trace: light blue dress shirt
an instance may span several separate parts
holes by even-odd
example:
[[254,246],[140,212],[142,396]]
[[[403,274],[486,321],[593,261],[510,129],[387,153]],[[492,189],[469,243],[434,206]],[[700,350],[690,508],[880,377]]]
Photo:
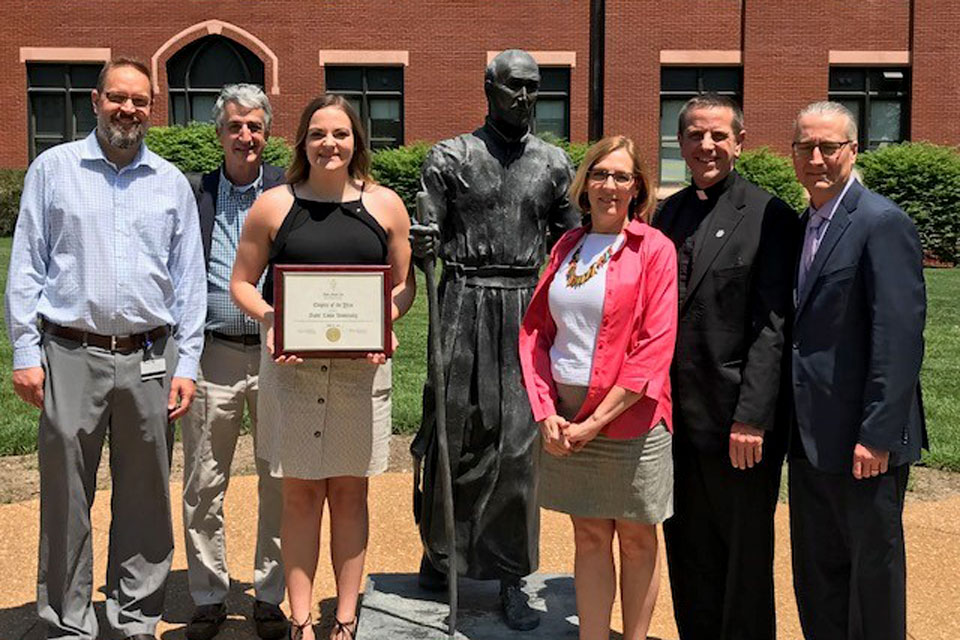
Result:
[[[251,184],[240,186],[233,185],[221,169],[211,241],[211,250],[207,275],[208,299],[206,330],[233,335],[259,335],[259,323],[242,313],[232,301],[229,289],[230,279],[244,222],[250,209],[263,190],[263,169],[261,165],[258,176]],[[265,277],[261,277],[259,289]]]
[[206,275],[195,199],[187,179],[174,166],[142,145],[132,163],[118,170],[104,155],[94,131],[84,140],[58,145],[38,156],[26,174],[13,244],[6,293],[6,322],[13,353],[13,369],[41,366],[41,338],[37,320],[41,316],[56,324],[103,335],[125,335],[147,331],[161,325],[173,325],[179,349],[179,361],[174,376],[195,379],[203,343],[203,326],[206,313]]

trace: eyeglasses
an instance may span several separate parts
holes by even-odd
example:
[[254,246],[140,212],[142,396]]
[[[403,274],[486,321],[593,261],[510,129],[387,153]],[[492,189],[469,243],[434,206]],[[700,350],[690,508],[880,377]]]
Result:
[[846,145],[855,141],[851,140],[839,141],[841,142],[831,141],[822,141],[818,143],[810,142],[792,142],[792,149],[797,156],[804,158],[808,158],[812,157],[814,149],[819,148],[822,157],[827,158],[832,158]]
[[121,93],[108,92],[104,94],[107,100],[112,103],[118,105],[124,105],[129,99],[135,108],[139,109],[143,109],[149,106],[151,102],[150,98],[143,96],[132,96]]
[[636,178],[635,174],[623,172],[614,172],[598,169],[592,169],[587,174],[588,179],[592,182],[601,184],[606,182],[608,178],[612,177],[617,186],[625,187],[631,184]]

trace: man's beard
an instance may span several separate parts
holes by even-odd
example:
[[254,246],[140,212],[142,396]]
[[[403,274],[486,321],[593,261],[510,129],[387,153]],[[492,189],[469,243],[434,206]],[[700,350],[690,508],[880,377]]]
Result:
[[139,145],[145,135],[148,126],[146,122],[137,122],[128,128],[124,128],[112,120],[105,122],[98,122],[98,131],[103,138],[113,147],[119,149],[127,149]]

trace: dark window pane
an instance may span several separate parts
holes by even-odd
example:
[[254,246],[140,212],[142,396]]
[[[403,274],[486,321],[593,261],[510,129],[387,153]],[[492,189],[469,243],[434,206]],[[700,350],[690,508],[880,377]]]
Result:
[[367,88],[371,91],[402,91],[403,87],[403,76],[402,67],[374,67],[367,69]]
[[869,79],[869,90],[873,93],[900,93],[907,91],[907,74],[905,70],[901,69],[871,69]]
[[703,69],[703,90],[706,91],[730,93],[740,93],[741,85],[741,68],[712,67],[707,67]]
[[63,140],[57,140],[45,139],[47,140],[36,139],[34,143],[36,155],[38,155],[44,151],[63,142]]
[[35,133],[64,136],[66,100],[64,94],[36,94],[31,96],[32,115]]
[[361,67],[325,66],[325,74],[326,90],[332,92],[348,90],[357,91],[363,91],[363,71]]
[[541,80],[540,91],[551,91],[556,92],[569,93],[570,87],[570,71],[568,67],[540,67]]
[[697,69],[690,67],[661,67],[661,91],[684,91],[694,93],[698,92],[697,75]]
[[72,94],[73,125],[75,138],[82,138],[96,127],[96,117],[93,111],[90,100],[78,94]]
[[75,89],[91,89],[95,88],[102,65],[95,64],[93,65],[71,65],[70,70],[70,77],[71,87]]
[[[186,124],[188,120],[210,123],[212,106],[220,89],[226,84],[243,82],[255,84],[262,87],[264,83],[264,67],[262,62],[255,54],[239,44],[220,35],[210,35],[195,41],[174,54],[167,63],[168,84],[171,90],[169,119],[171,124]],[[193,111],[188,114],[186,108],[188,101]]]
[[840,67],[831,67],[830,72],[829,91],[862,91],[866,89],[866,75],[863,69]]
[[860,131],[862,132],[864,128],[864,124],[861,106],[862,105],[862,101],[858,99],[840,99],[835,101],[838,102],[848,109],[852,113]]
[[356,96],[345,96],[346,99],[356,112],[356,113],[362,117],[364,116],[362,104],[362,97]]
[[228,83],[249,81],[249,77],[242,60],[232,46],[221,38],[210,42],[207,46],[203,47],[195,59],[188,75],[190,88],[219,88]]
[[183,125],[187,124],[186,105],[186,97],[182,94],[171,94],[171,108],[170,121],[172,124]]
[[566,106],[566,101],[562,99],[550,98],[540,98],[535,105],[535,115],[536,133],[543,133],[548,132],[560,138],[569,138],[569,129],[567,121]]
[[393,99],[369,99],[369,106],[370,112],[369,116],[371,132],[370,138],[389,138],[395,140],[402,139],[401,105],[399,100]]
[[660,158],[660,184],[675,183],[681,183],[687,181],[687,168],[680,151],[679,143],[675,138],[671,140],[665,138],[661,141]]
[[370,141],[370,148],[375,151],[381,149],[386,149],[395,148],[400,145],[397,140],[393,139],[385,139],[377,140],[375,139]]
[[676,140],[678,133],[678,124],[679,114],[686,101],[681,99],[669,99],[663,98],[661,102],[660,134],[661,138]]
[[190,98],[191,109],[190,116],[190,120],[196,122],[209,123],[213,123],[212,110],[218,95],[214,93],[204,94],[191,93]]
[[184,88],[186,85],[186,78],[188,66],[191,59],[191,55],[184,55],[188,52],[185,49],[178,52],[168,60],[167,65],[168,87]]
[[872,148],[902,141],[901,129],[902,117],[902,103],[898,100],[885,100],[875,99],[870,102],[870,123],[868,136],[869,140],[869,147]]
[[66,80],[65,73],[66,70],[65,65],[59,64],[27,64],[28,87],[65,87]]

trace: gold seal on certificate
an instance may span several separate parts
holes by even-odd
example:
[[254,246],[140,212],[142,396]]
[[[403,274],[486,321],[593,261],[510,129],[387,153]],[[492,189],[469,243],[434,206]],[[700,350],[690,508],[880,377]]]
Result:
[[392,356],[391,331],[391,280],[390,267],[386,265],[274,265],[275,304],[274,334],[276,355],[296,355],[302,357],[363,357],[368,353],[384,353]]

